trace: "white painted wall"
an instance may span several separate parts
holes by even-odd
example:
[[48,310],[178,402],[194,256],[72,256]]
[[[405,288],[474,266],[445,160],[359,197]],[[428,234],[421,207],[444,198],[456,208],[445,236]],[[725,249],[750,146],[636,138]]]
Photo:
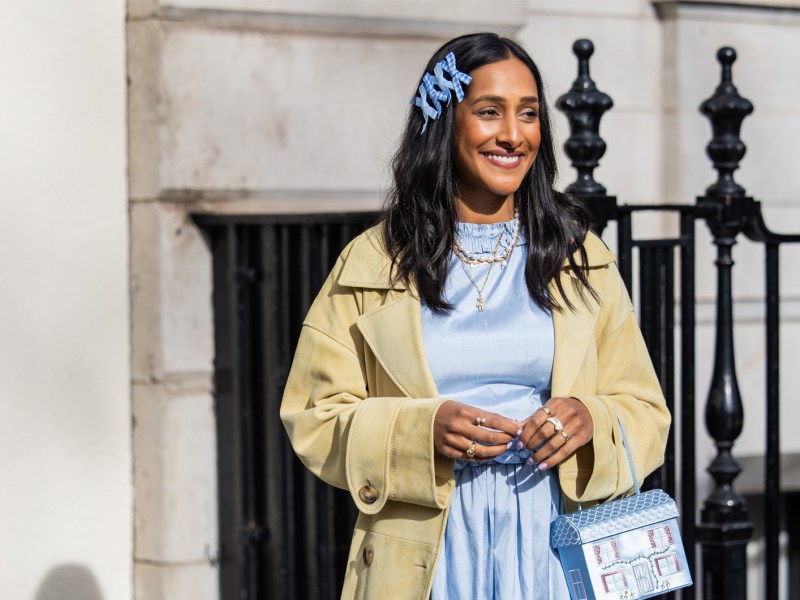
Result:
[[17,600],[73,599],[88,600],[125,600],[131,597],[132,509],[129,358],[129,333],[124,0],[5,0],[0,3],[0,208],[0,445],[0,597]]

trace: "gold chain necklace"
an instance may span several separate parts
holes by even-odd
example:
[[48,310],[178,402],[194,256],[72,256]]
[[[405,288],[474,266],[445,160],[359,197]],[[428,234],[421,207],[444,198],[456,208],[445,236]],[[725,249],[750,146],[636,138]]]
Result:
[[514,226],[512,236],[514,243],[506,249],[503,253],[498,255],[496,251],[492,253],[489,257],[478,256],[467,251],[462,245],[457,236],[454,241],[453,250],[460,260],[472,266],[497,262],[505,264],[509,259],[515,247],[519,237],[520,229],[519,216],[516,210],[513,218]]
[[[467,262],[457,253],[459,259],[466,275],[476,290],[478,295],[476,303],[479,312],[483,312],[485,308],[485,304],[483,296],[483,291],[485,288],[492,270],[495,263],[494,261],[490,262],[485,278],[481,286],[479,287],[468,271]],[[505,230],[505,228],[498,238],[497,243],[492,253],[492,257],[495,257],[500,247],[500,244]]]

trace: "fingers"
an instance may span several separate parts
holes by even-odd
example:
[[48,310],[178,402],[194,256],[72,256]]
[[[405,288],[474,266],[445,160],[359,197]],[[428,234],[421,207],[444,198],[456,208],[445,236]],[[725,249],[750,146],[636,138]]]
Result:
[[[467,460],[480,460],[493,458],[500,455],[506,451],[508,447],[508,443],[493,445],[485,445],[476,440],[460,436],[449,436],[442,440],[442,447],[440,451],[449,458]],[[469,451],[472,446],[472,452]]]
[[[454,401],[447,401],[440,406],[434,419],[434,445],[437,451],[450,458],[472,459],[477,460],[498,456],[507,450],[511,441],[521,430],[520,424],[495,413],[487,412],[471,406]],[[474,456],[468,456],[467,451],[474,441]]]
[[[580,447],[570,440],[563,438],[561,434],[553,436],[552,440],[556,440],[560,439],[563,441],[557,441],[553,444],[549,443],[538,452],[531,456],[533,462],[538,463],[540,470],[550,469],[559,464]],[[553,447],[561,443],[560,448],[553,450]]]
[[588,410],[578,399],[557,397],[549,400],[543,408],[536,411],[526,422],[520,438],[521,445],[533,451],[531,462],[538,463],[541,470],[552,468],[559,464],[579,448],[591,440],[593,433],[593,424]]
[[519,422],[502,416],[495,413],[482,412],[481,414],[485,421],[482,426],[485,428],[502,432],[512,437],[516,437],[521,427]]

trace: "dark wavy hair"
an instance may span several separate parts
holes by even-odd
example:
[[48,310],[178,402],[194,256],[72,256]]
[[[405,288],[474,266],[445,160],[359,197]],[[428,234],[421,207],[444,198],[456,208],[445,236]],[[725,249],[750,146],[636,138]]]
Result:
[[[393,264],[392,275],[394,279],[414,284],[418,293],[433,310],[440,313],[449,311],[452,307],[443,296],[457,218],[453,143],[455,101],[434,121],[429,120],[426,133],[420,134],[425,119],[418,108],[410,107],[402,139],[391,163],[393,182],[384,207],[383,225],[387,248]],[[537,157],[515,195],[521,226],[526,234],[529,249],[525,271],[526,283],[531,299],[544,310],[561,310],[561,305],[548,291],[548,285],[553,280],[567,308],[575,309],[564,292],[559,275],[566,260],[576,275],[582,300],[586,291],[597,297],[587,280],[588,264],[583,241],[589,228],[589,216],[581,202],[552,189],[557,172],[548,105],[540,72],[528,53],[512,40],[490,33],[477,33],[458,37],[444,44],[433,54],[424,71],[432,73],[435,65],[451,51],[456,55],[458,69],[467,74],[479,67],[514,57],[522,61],[533,74],[539,93],[540,144]],[[579,266],[573,257],[577,250],[581,259]]]

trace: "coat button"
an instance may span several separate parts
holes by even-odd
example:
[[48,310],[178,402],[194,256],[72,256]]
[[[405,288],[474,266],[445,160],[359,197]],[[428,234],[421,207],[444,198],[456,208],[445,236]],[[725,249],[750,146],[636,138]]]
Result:
[[366,545],[362,552],[362,557],[363,561],[366,566],[370,566],[373,560],[374,552],[372,545]]
[[367,504],[371,504],[377,501],[378,497],[378,491],[375,487],[371,485],[361,487],[358,493],[359,499],[363,502]]

